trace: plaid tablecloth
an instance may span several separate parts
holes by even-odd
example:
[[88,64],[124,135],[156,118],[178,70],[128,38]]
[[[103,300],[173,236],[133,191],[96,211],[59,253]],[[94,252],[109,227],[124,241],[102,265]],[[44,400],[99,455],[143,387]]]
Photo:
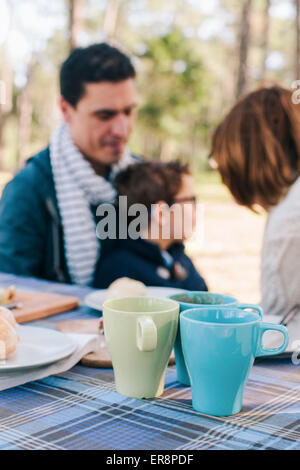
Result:
[[[147,449],[152,450],[245,449],[269,449],[300,450],[300,366],[294,364],[290,359],[280,360],[268,359],[254,365],[247,383],[241,412],[235,416],[222,418],[208,417],[193,410],[191,402],[191,390],[177,383],[175,366],[167,369],[165,392],[161,398],[142,400],[123,397],[115,391],[113,370],[90,368],[79,365],[64,373],[0,392],[0,449],[44,450],[99,449],[116,450],[127,449],[134,450]],[[23,288],[74,295],[83,298],[91,289],[8,275],[0,273],[0,285],[14,284]],[[54,328],[57,322],[65,320],[98,317],[99,313],[81,305],[77,310],[34,322],[35,325]]]

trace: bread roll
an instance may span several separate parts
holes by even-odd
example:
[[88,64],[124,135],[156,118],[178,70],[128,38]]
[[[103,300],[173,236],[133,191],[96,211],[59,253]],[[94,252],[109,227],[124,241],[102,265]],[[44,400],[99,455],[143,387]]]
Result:
[[107,297],[108,299],[124,297],[135,296],[147,296],[147,290],[146,286],[142,282],[125,277],[118,279],[111,284],[108,288],[107,293]]
[[16,330],[17,324],[17,323],[13,314],[10,310],[4,307],[0,307],[0,317],[5,318]]
[[[19,338],[15,329],[10,322],[5,319],[4,316],[0,316],[0,342],[1,346],[0,348],[0,352],[3,357],[0,359],[5,359],[9,355],[16,351],[19,342]],[[3,345],[4,342],[5,348]]]
[[6,304],[11,302],[15,299],[16,293],[16,287],[13,285],[10,286],[1,288],[0,289],[0,304]]

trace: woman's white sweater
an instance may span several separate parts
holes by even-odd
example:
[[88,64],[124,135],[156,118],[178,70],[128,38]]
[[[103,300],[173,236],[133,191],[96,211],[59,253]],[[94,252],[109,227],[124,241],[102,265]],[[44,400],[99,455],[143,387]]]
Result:
[[283,315],[292,309],[294,306],[299,305],[300,311],[300,176],[291,187],[287,195],[280,203],[269,212],[266,226],[264,236],[261,259],[261,288],[262,298],[261,303],[263,307],[265,314]]

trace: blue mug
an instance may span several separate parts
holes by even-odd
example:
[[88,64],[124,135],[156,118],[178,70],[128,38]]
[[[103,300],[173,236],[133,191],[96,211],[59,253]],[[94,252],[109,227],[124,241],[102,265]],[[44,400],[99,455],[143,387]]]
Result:
[[[259,306],[250,304],[238,304],[238,300],[231,296],[203,291],[187,291],[187,292],[171,295],[169,298],[176,301],[180,304],[180,313],[185,310],[197,307],[202,308],[213,308],[219,305],[229,307],[236,306],[241,309],[245,309],[250,308],[257,311],[262,319],[262,310]],[[174,346],[176,368],[177,372],[177,380],[184,385],[190,386],[190,381],[184,359],[182,351],[180,332],[180,324],[179,324],[176,338]]]
[[[284,326],[262,322],[256,313],[243,311],[235,307],[229,308],[217,307],[213,309],[197,308],[184,311],[180,317],[181,338],[184,357],[191,382],[192,392],[192,404],[194,409],[204,414],[216,416],[227,416],[235,414],[241,411],[244,387],[255,358],[261,356],[280,354],[285,350],[288,344],[288,332]],[[272,349],[265,349],[262,345],[262,336],[266,330],[280,331],[283,335],[284,339],[282,346]]]

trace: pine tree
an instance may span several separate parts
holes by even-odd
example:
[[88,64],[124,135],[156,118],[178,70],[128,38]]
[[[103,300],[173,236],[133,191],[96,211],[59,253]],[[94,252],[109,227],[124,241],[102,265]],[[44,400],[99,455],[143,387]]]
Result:
[[237,99],[246,92],[248,83],[248,56],[250,41],[250,19],[252,4],[252,0],[244,0],[242,4],[241,18],[240,23],[240,34],[239,57],[239,62],[237,82],[236,91],[236,97]]

